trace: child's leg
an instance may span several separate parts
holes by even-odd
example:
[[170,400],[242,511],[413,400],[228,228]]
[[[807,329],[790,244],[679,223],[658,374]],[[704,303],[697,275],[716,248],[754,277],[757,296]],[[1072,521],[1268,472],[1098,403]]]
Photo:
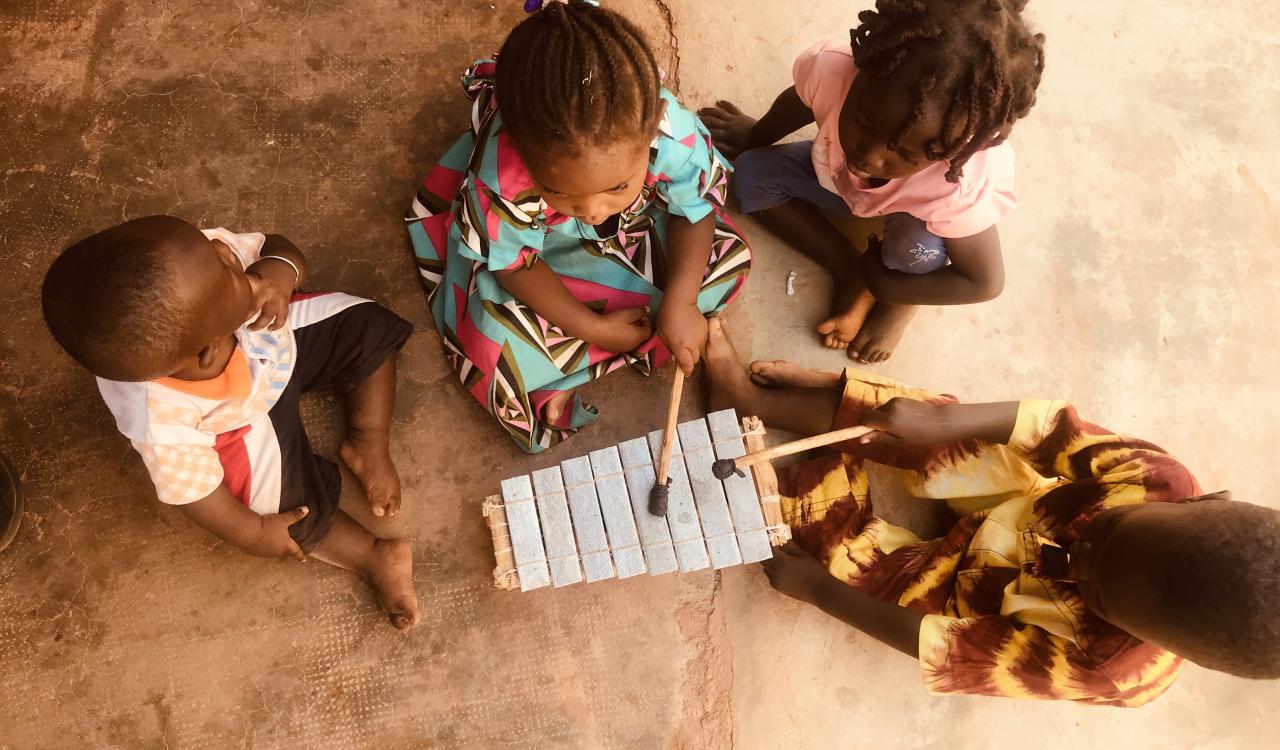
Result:
[[[920,274],[931,273],[947,264],[945,241],[928,231],[924,222],[904,212],[886,216],[881,258],[886,267],[903,273]],[[895,305],[877,302],[848,348],[849,358],[865,363],[877,363],[889,359],[918,309],[915,305]]]
[[394,356],[389,356],[374,372],[344,393],[349,431],[340,446],[340,456],[365,488],[368,501],[375,516],[393,515],[399,511],[401,504],[400,480],[389,451],[391,414],[394,403],[396,370]]
[[719,319],[713,317],[709,322],[709,334],[704,360],[710,385],[712,411],[728,408],[735,408],[741,416],[756,415],[769,426],[805,435],[818,434],[830,430],[841,400],[841,390],[839,376],[826,387],[800,387],[762,388],[751,381]]
[[857,254],[848,238],[823,215],[823,210],[848,214],[848,208],[839,196],[824,189],[818,181],[811,162],[811,142],[801,142],[747,151],[735,163],[734,190],[742,211],[753,216],[780,238],[823,266],[832,274],[835,285],[830,317],[820,323],[817,329],[828,348],[845,349],[855,336],[874,303],[856,271]]
[[389,430],[395,391],[395,355],[412,331],[412,326],[380,305],[338,293],[297,298],[290,306],[290,320],[304,319],[311,321],[293,331],[299,348],[295,376],[303,392],[335,384],[343,394],[348,418],[348,433],[340,447],[340,456],[362,484],[373,512],[377,516],[394,514],[401,507],[400,481],[389,452]]
[[329,532],[311,552],[312,556],[325,562],[359,573],[368,579],[376,591],[379,601],[393,626],[402,631],[412,628],[418,621],[418,604],[412,578],[412,555],[409,541],[401,539],[380,539],[373,536],[343,512],[338,510]]

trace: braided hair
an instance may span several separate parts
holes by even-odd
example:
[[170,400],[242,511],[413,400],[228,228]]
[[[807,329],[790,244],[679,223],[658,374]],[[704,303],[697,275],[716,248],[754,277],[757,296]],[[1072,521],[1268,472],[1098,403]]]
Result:
[[548,2],[518,25],[507,38],[498,54],[496,76],[498,105],[503,122],[517,142],[523,146],[570,145],[607,145],[634,138],[650,138],[661,116],[661,81],[657,62],[641,31],[623,16],[582,0]]
[[894,151],[931,108],[940,108],[943,114],[941,135],[925,145],[925,157],[932,161],[950,161],[946,180],[958,182],[965,162],[978,151],[1004,142],[1016,121],[1028,114],[1034,103],[1044,67],[1044,34],[1033,34],[1020,16],[1028,0],[877,0],[876,9],[859,12],[860,25],[851,31],[854,61],[861,74],[884,80],[901,69],[913,75],[911,111],[887,146]]

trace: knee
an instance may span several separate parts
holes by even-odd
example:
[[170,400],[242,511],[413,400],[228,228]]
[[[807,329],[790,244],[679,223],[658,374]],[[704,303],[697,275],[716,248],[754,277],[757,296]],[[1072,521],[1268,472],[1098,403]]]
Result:
[[735,160],[733,176],[731,185],[732,191],[743,213],[750,213],[759,210],[770,194],[769,184],[771,171],[770,166],[773,156],[768,148],[758,148],[744,152]]
[[906,214],[893,214],[886,217],[884,236],[881,251],[881,260],[886,267],[892,270],[913,274],[929,273],[945,266],[947,262],[945,242],[942,238],[928,231],[923,221]]

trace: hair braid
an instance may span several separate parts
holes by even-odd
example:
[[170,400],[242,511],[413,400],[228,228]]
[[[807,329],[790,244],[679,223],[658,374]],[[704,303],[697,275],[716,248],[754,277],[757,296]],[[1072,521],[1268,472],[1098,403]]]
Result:
[[585,146],[610,143],[647,135],[657,124],[661,83],[655,58],[642,33],[623,16],[579,0],[566,3],[549,3],[528,17],[511,32],[499,52],[497,67],[497,100],[502,119],[519,146],[536,147],[551,145]]
[[942,112],[942,128],[937,138],[926,144],[925,153],[930,160],[949,160],[948,181],[959,181],[964,165],[975,153],[1004,141],[1017,120],[1026,116],[1034,105],[1044,66],[1044,34],[1033,34],[1020,16],[1028,0],[877,0],[876,9],[859,12],[859,26],[851,31],[854,59],[861,74],[883,79],[900,72],[915,76],[910,85],[912,103],[908,115],[888,145],[895,150],[930,110]]

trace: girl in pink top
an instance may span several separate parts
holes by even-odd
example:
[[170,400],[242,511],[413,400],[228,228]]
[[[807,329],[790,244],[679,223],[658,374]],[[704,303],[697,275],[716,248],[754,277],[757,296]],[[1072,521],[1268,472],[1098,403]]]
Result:
[[[996,223],[1017,204],[1013,191],[1013,150],[1005,141],[1014,123],[1031,110],[1044,65],[1043,35],[1031,33],[1021,16],[1027,0],[877,0],[875,11],[862,11],[849,43],[820,43],[801,54],[793,66],[794,86],[781,93],[765,116],[757,121],[726,100],[699,112],[723,153],[736,158],[733,189],[744,213],[756,214],[767,227],[830,270],[837,280],[831,316],[816,327],[827,348],[847,349],[849,358],[869,364],[888,359],[918,305],[968,304],[992,299],[1003,290],[1004,277]],[[823,211],[884,218],[883,238],[872,238],[859,261],[851,242],[824,216]],[[814,141],[770,145],[814,121],[819,131]]]

